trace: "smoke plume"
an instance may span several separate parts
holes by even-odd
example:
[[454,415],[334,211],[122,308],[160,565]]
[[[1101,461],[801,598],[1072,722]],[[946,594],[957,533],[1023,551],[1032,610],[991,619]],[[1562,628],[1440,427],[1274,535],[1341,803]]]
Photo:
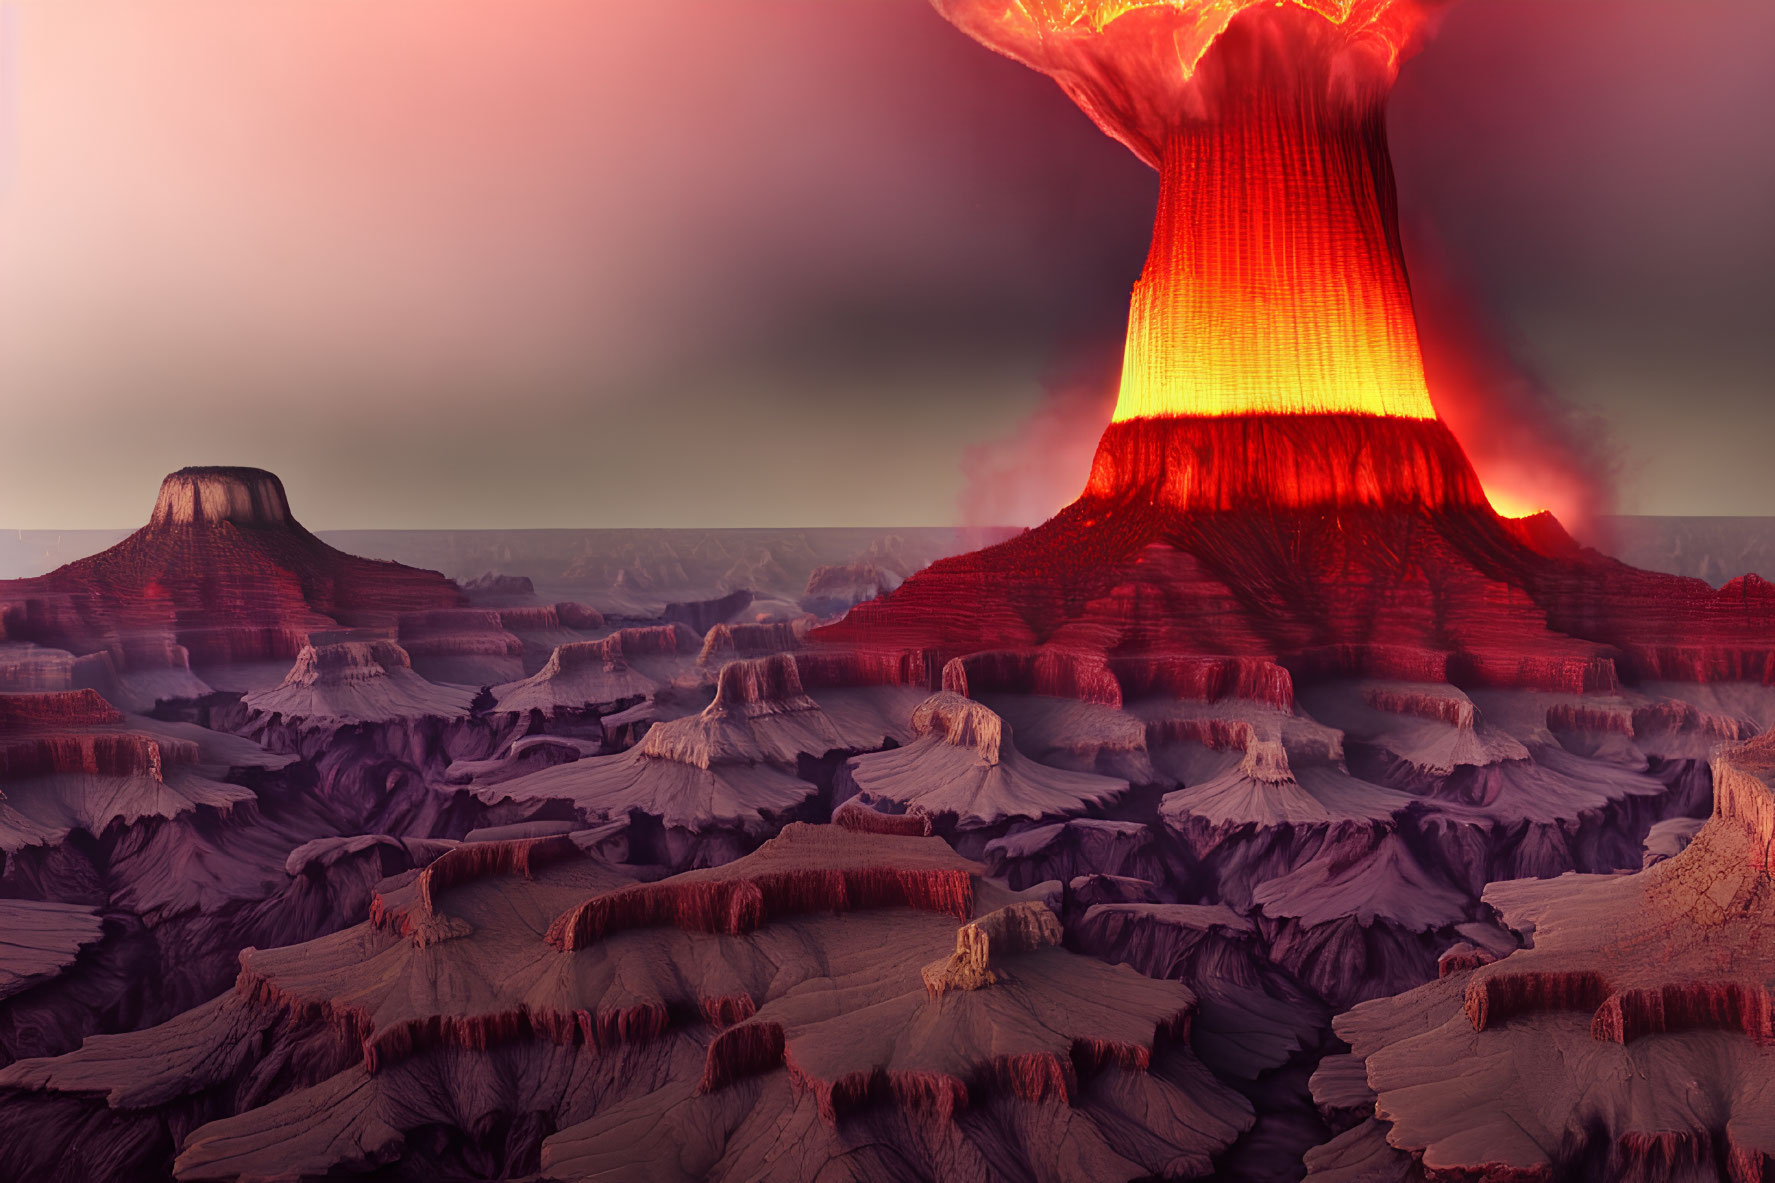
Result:
[[1409,234],[1413,296],[1428,382],[1437,410],[1463,444],[1497,509],[1511,516],[1548,509],[1574,534],[1594,538],[1603,518],[1614,511],[1620,453],[1604,419],[1565,400],[1538,379],[1507,347],[1427,228],[1413,224]]
[[962,525],[971,529],[1038,525],[1078,497],[1088,478],[1096,446],[1115,406],[1121,366],[1120,341],[1105,340],[1091,347],[1079,347],[1053,367],[1042,403],[1008,436],[967,448],[961,458],[965,481],[958,508]]

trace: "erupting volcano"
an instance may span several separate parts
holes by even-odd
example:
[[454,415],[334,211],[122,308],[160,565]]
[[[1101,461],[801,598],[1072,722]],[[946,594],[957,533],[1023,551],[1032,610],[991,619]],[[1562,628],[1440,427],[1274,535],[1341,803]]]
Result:
[[1413,501],[1465,504],[1481,495],[1436,414],[1427,389],[1403,259],[1385,130],[1385,101],[1402,58],[1413,46],[1429,14],[1417,0],[1345,0],[1301,5],[1048,0],[1008,7],[985,0],[936,0],[943,14],[987,45],[1049,74],[1108,133],[1161,173],[1161,191],[1150,255],[1133,295],[1115,423],[1101,444],[1089,492],[1102,497],[1142,484],[1178,508]]
[[1773,678],[1775,600],[1760,582],[1725,589],[1639,573],[1581,549],[1545,514],[1525,521],[1500,519],[1459,443],[1435,412],[1425,378],[1403,256],[1384,106],[1401,62],[1416,48],[1440,6],[1427,0],[1022,0],[933,0],[941,14],[988,46],[1051,76],[1104,130],[1161,173],[1160,201],[1151,250],[1133,294],[1119,398],[1081,497],[1042,527],[995,548],[941,562],[814,638],[872,651],[867,668],[914,682],[951,662],[993,671],[983,689],[1031,689],[1113,702],[1143,694],[1255,697],[1285,706],[1291,680],[1362,676],[1581,691],[1612,688],[1620,678]]

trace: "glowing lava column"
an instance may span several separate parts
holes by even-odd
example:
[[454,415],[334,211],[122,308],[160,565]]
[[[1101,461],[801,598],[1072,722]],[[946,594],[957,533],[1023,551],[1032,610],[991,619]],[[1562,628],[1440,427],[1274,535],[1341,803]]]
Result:
[[1383,89],[1362,75],[1334,81],[1322,52],[1301,56],[1272,29],[1246,24],[1226,33],[1196,74],[1198,93],[1212,98],[1213,118],[1181,121],[1160,147],[1161,195],[1151,252],[1133,297],[1117,421],[1145,416],[1349,412],[1432,418],[1397,231],[1393,179],[1385,138]]
[[1427,390],[1398,229],[1394,182],[1385,134],[1385,103],[1401,61],[1426,22],[1417,0],[936,0],[944,16],[989,46],[1048,74],[1104,129],[1161,172],[1161,195],[1151,252],[1133,294],[1120,393],[1087,494],[1109,495],[1139,486],[1179,507],[1484,502],[1464,454],[1437,419]]

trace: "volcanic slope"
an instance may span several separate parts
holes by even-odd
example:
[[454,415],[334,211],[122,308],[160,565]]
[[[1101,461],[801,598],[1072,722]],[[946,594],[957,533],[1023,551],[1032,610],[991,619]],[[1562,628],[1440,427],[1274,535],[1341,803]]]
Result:
[[236,990],[159,1028],[90,1042],[67,1057],[18,1063],[0,1075],[0,1128],[32,1127],[29,1169],[76,1163],[88,1179],[123,1179],[172,1166],[179,1179],[226,1179],[382,1169],[535,1173],[558,1179],[808,1179],[835,1172],[957,1179],[1199,1177],[1252,1120],[1249,1105],[1207,1073],[1186,1047],[1194,999],[1187,987],[1067,952],[1047,905],[992,884],[939,840],[795,824],[744,860],[647,884],[581,851],[572,836],[462,846],[382,894],[371,923],[299,947],[245,953]]
[[[1201,479],[1249,447],[1253,432],[1283,433],[1306,455],[1322,415],[1140,419],[1111,426],[1086,494],[1045,525],[989,550],[941,561],[809,637],[805,662],[844,672],[855,681],[927,686],[991,700],[1000,714],[1026,714],[1018,699],[1076,699],[1072,713],[1047,708],[1031,741],[1062,758],[1088,729],[1109,734],[1091,712],[1133,716],[1144,752],[1095,750],[1166,793],[1157,810],[1004,835],[981,853],[1016,883],[1105,872],[1155,879],[1180,899],[1263,913],[1272,956],[1339,1006],[1407,987],[1434,973],[1436,955],[1459,927],[1483,918],[1478,897],[1491,879],[1636,867],[1651,824],[1706,808],[1708,747],[1775,724],[1775,587],[1750,577],[1716,590],[1698,581],[1639,572],[1574,544],[1550,517],[1503,520],[1486,503],[1460,449],[1438,421],[1346,416],[1371,467],[1405,484],[1383,497],[1333,481],[1281,490],[1237,482],[1228,497],[1205,504],[1169,477],[1122,483],[1129,470]],[[1423,473],[1406,444],[1438,447],[1443,482],[1410,494]],[[1078,844],[1078,835],[1114,829],[1127,855]],[[1142,449],[1190,446],[1151,466]],[[1403,451],[1372,450],[1388,434]]]
[[1612,691],[1627,683],[1663,681],[1775,683],[1775,587],[1752,575],[1715,590],[1701,581],[1638,571],[1574,544],[1552,519],[1503,520],[1482,504],[1435,508],[1412,502],[1383,506],[1326,502],[1310,508],[1179,509],[1140,485],[1110,494],[1094,488],[1042,527],[988,550],[939,561],[891,593],[810,634],[814,644],[897,658],[928,684],[950,664],[972,690],[1032,691],[1113,704],[1152,694],[1188,699],[1247,698],[1288,709],[1296,686],[1347,676],[1579,693]]
[[1463,450],[1430,401],[1412,307],[1386,132],[1386,103],[1402,61],[1421,45],[1439,6],[1411,0],[1258,3],[1254,0],[933,0],[939,12],[980,43],[1049,76],[1106,132],[1161,174],[1151,249],[1131,302],[1119,397],[1081,498],[1043,526],[993,548],[939,561],[813,637],[863,651],[877,669],[897,660],[910,680],[944,678],[950,689],[1028,691],[1113,703],[1154,695],[1193,699],[1244,696],[1289,710],[1294,687],[1337,676],[1584,693],[1644,680],[1775,682],[1775,588],[1751,576],[1722,587],[1635,571],[1577,547],[1551,517],[1500,520]]

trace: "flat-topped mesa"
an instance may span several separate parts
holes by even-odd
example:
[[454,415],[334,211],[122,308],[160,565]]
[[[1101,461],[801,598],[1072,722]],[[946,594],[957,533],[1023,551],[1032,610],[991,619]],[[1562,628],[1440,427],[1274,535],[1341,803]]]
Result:
[[1000,762],[1001,745],[1007,744],[1009,727],[1002,718],[982,704],[950,692],[941,692],[927,699],[915,709],[912,720],[915,736],[938,735],[950,746],[976,749],[982,762],[993,765]]
[[1775,903],[1769,860],[1775,836],[1775,738],[1769,735],[1715,754],[1716,810],[1685,848],[1635,874],[1569,876],[1492,882],[1483,896],[1504,928],[1533,939],[1496,959],[1456,946],[1437,981],[1391,998],[1376,999],[1339,1016],[1334,1027],[1362,1062],[1366,1107],[1395,1160],[1386,1177],[1421,1177],[1406,1155],[1433,1166],[1436,1178],[1547,1179],[1581,1175],[1615,1179],[1708,1178],[1763,1180],[1775,1177],[1775,1126],[1769,1122],[1769,1084],[1775,1053]]
[[621,632],[598,640],[572,642],[557,646],[536,677],[547,679],[558,678],[573,672],[593,669],[605,672],[617,672],[628,668],[624,656]]
[[375,640],[304,646],[284,680],[275,687],[248,693],[242,701],[251,710],[263,716],[276,714],[288,719],[335,719],[363,722],[430,716],[453,717],[466,714],[474,697],[470,688],[437,686],[427,681],[413,670],[407,651],[391,641]]
[[413,655],[481,655],[514,656],[522,652],[521,642],[505,629],[504,614],[496,610],[472,608],[441,608],[402,613],[398,622],[398,638],[403,648]]
[[[458,606],[462,598],[456,586],[439,573],[348,555],[323,543],[293,516],[280,479],[257,468],[186,468],[165,478],[149,523],[109,549],[74,561],[42,576],[0,583],[0,600],[25,605],[19,622],[36,645],[66,650],[77,658],[107,652],[119,676],[293,659],[313,632],[344,626],[388,627],[392,614]],[[126,702],[201,696],[209,688],[192,677],[161,676],[120,688]]]
[[799,710],[814,710],[818,707],[805,693],[795,658],[789,654],[783,653],[760,658],[730,662],[722,667],[717,675],[716,694],[706,712],[713,714],[725,713],[748,717]]
[[703,642],[684,624],[624,628],[600,639],[559,644],[537,675],[498,687],[497,709],[503,711],[576,709],[631,700],[651,694],[694,658]]
[[[505,618],[509,613],[483,608],[434,608],[399,614],[396,638],[422,675],[434,681],[467,684],[502,684],[524,675],[525,642],[507,628]],[[543,621],[543,628],[559,628]]]
[[684,625],[665,625],[624,628],[597,640],[567,643],[557,646],[538,678],[558,677],[589,669],[601,669],[612,672],[626,668],[629,661],[635,659],[687,656],[699,651],[701,639]]
[[289,687],[330,687],[358,685],[388,676],[391,671],[411,669],[408,653],[396,643],[385,641],[358,641],[305,646],[297,656],[295,663],[282,685]]
[[770,763],[793,769],[799,754],[818,756],[850,747],[849,742],[804,690],[792,655],[782,654],[730,663],[719,672],[716,697],[700,714],[655,725],[634,749],[643,757],[688,765],[705,770],[721,764]]
[[[52,1177],[59,1162],[87,1163],[80,1145],[103,1147],[109,1178],[317,1178],[349,1173],[369,1154],[393,1171],[438,1171],[433,1129],[468,1138],[498,1113],[531,1112],[548,1140],[519,1150],[550,1179],[1037,1178],[1041,1179],[1202,1178],[1254,1118],[1252,1106],[1208,1071],[1189,1044],[1198,997],[1186,986],[1065,949],[1058,919],[1045,905],[985,880],[940,840],[798,826],[735,862],[640,885],[602,859],[577,857],[572,839],[463,844],[400,884],[383,881],[371,921],[306,943],[243,951],[236,987],[179,1018],[0,1071],[0,1132],[19,1177]],[[181,1145],[116,1136],[131,1123],[171,1117],[210,1096],[222,1099]],[[920,989],[920,968],[959,953],[937,999]],[[263,1062],[304,1066],[253,1088]]]
[[264,470],[245,467],[186,467],[164,478],[150,522],[150,528],[226,523],[250,527],[284,527],[294,525],[283,483],[276,475]]
[[0,694],[0,734],[47,731],[56,729],[123,723],[124,717],[97,690],[82,689],[47,693]]
[[160,782],[170,768],[191,766],[199,760],[198,746],[190,741],[120,729],[126,718],[93,689],[50,693],[0,694],[0,787],[40,776],[73,775],[96,777],[147,777]]
[[722,668],[714,701],[698,714],[655,722],[634,746],[620,753],[573,761],[481,787],[477,792],[490,805],[503,800],[561,802],[593,825],[651,817],[662,831],[657,861],[676,866],[716,865],[732,860],[809,808],[820,789],[797,774],[804,757],[819,759],[882,742],[862,734],[856,721],[844,729],[803,691],[792,655],[782,654],[732,663]]
[[977,855],[989,838],[1015,822],[1074,816],[1115,802],[1130,789],[1127,780],[1040,764],[1016,751],[1009,726],[987,706],[945,690],[926,699],[912,713],[913,740],[905,745],[848,759],[833,791],[840,800],[853,791],[862,805],[925,814],[945,832],[954,830],[964,854]]
[[163,784],[170,770],[195,765],[201,756],[196,743],[135,732],[103,731],[79,731],[68,733],[39,734],[0,740],[0,785],[41,777],[72,775],[92,777],[144,777]]
[[804,622],[753,622],[733,624],[718,623],[706,633],[697,661],[699,667],[719,667],[722,663],[737,658],[753,657],[793,650],[799,647],[805,639],[807,628]]
[[617,932],[664,927],[729,935],[752,931],[782,917],[900,906],[948,915],[965,924],[975,909],[975,867],[940,840],[881,835],[794,822],[750,854],[722,866],[697,869],[662,880],[602,892],[557,915],[547,930],[547,942],[564,952],[585,948]]

